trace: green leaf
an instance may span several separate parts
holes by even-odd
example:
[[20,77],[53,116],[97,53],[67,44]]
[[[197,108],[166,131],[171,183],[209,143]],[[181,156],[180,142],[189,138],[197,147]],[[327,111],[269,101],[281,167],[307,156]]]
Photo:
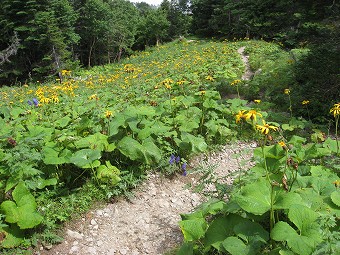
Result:
[[283,130],[284,130],[292,131],[296,128],[288,124],[282,124],[281,126]]
[[[328,148],[331,152],[336,153],[338,152],[337,145],[337,141],[330,138],[327,138],[323,144],[323,147]],[[340,147],[340,144],[339,145]]]
[[306,142],[306,138],[304,138],[299,136],[293,135],[288,143],[291,144],[295,145],[300,144],[302,144]]
[[331,193],[331,199],[333,203],[340,207],[340,190],[337,189],[337,190]]
[[0,247],[7,248],[7,249],[16,247],[20,245],[24,240],[24,232],[18,227],[14,225],[10,227],[4,227],[0,229],[0,234],[3,234],[5,237],[5,239],[1,241],[0,242]]
[[186,151],[195,153],[199,152],[203,152],[207,149],[207,145],[202,137],[195,137],[195,136],[185,132],[181,132],[181,139],[182,139],[179,145],[182,150],[186,150]]
[[161,160],[162,156],[161,154],[161,150],[156,146],[151,138],[149,138],[145,140],[142,145],[144,154],[145,162],[147,164],[157,163]]
[[322,237],[319,225],[316,221],[319,215],[315,212],[309,208],[303,205],[296,204],[291,206],[289,210],[288,216],[291,221],[295,224],[299,231],[298,234],[287,222],[278,222],[274,227],[272,231],[271,236],[274,240],[279,241],[287,241],[288,246],[295,252],[302,255],[308,255],[312,253],[315,249],[318,244],[322,242]]
[[81,150],[76,152],[70,159],[70,163],[72,163],[79,167],[86,168],[88,168],[88,165],[90,165],[96,160],[100,159],[101,157],[101,152],[98,150],[87,149],[83,149]]
[[300,255],[309,255],[313,252],[315,248],[311,239],[305,236],[301,236],[295,232],[295,231],[289,224],[285,222],[279,221],[280,222],[276,223],[271,233],[271,236],[273,240],[278,241],[286,241],[289,247],[296,253]]
[[224,240],[228,237],[234,235],[234,226],[240,223],[245,223],[250,222],[245,219],[235,214],[231,214],[227,216],[221,216],[212,221],[209,226],[206,232],[204,240],[204,243],[206,247],[212,246],[218,250],[219,252],[221,249],[221,245]]
[[115,185],[121,180],[119,176],[120,175],[120,171],[117,167],[110,165],[112,164],[108,161],[106,161],[106,165],[100,165],[97,169],[97,178],[102,181],[108,181],[113,185]]
[[25,229],[32,228],[39,224],[43,218],[36,210],[37,205],[33,196],[26,187],[24,183],[22,182],[17,185],[12,194],[15,202],[11,201],[4,201],[0,207],[6,216],[5,221],[11,223],[16,223],[21,229]]
[[269,240],[269,233],[258,223],[247,220],[238,224],[234,226],[234,231],[236,235],[247,243],[253,244],[252,245],[253,249],[258,248],[259,248]]
[[261,179],[256,182],[252,184],[247,185],[242,189],[240,194],[236,196],[236,201],[242,209],[243,209],[248,212],[252,213],[256,215],[261,215],[270,210],[271,206],[270,205],[270,196],[271,188],[267,181],[262,179]]
[[205,219],[201,218],[195,218],[193,219],[187,220],[183,220],[179,222],[179,225],[181,229],[184,236],[185,241],[187,242],[194,241],[198,240],[204,236],[207,226]]
[[48,165],[59,165],[68,162],[68,161],[71,156],[71,151],[70,151],[67,149],[61,150],[61,148],[55,147],[53,148],[46,146],[41,150],[43,157],[43,162]]
[[74,143],[77,149],[78,148],[84,148],[97,149],[101,151],[106,151],[109,145],[109,144],[107,140],[108,138],[109,137],[105,135],[98,132],[96,134],[90,135],[79,140]]
[[66,116],[62,117],[62,118],[55,121],[54,123],[56,127],[63,128],[67,126],[71,120],[72,119],[68,116]]
[[255,252],[254,251],[250,249],[250,246],[246,246],[243,241],[236,237],[232,236],[225,239],[222,244],[225,249],[232,255],[240,255],[242,254],[247,255],[245,254],[250,255],[255,254]]
[[58,181],[57,180],[56,178],[45,179],[39,178],[36,182],[36,186],[38,189],[42,189],[46,187],[47,186],[52,186],[56,185]]
[[191,242],[185,242],[176,253],[176,255],[193,255],[193,243]]
[[150,164],[159,162],[161,158],[161,153],[160,149],[156,146],[151,138],[146,139],[143,143],[144,144],[141,144],[136,140],[130,137],[124,137],[117,145],[117,147],[120,151],[123,154],[133,160],[138,160],[145,163],[150,165]]
[[120,128],[126,128],[126,122],[125,124],[126,118],[123,114],[117,114],[109,123],[109,136],[111,136],[115,135],[119,133]]
[[[250,213],[257,215],[261,215],[270,210],[271,206],[271,185],[263,177],[255,182],[245,186],[238,195],[234,198],[241,208]],[[288,209],[292,204],[299,203],[302,199],[298,194],[290,192],[286,192],[282,189],[275,188],[273,195],[273,209]]]
[[125,136],[123,139],[118,142],[117,147],[121,153],[132,160],[137,160],[143,158],[143,148],[141,144],[136,140],[128,136]]

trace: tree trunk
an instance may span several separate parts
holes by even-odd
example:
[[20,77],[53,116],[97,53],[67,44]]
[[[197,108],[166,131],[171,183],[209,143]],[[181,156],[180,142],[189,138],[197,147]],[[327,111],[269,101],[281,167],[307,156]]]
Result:
[[92,53],[95,43],[95,39],[93,39],[93,41],[90,47],[88,58],[88,67],[90,68],[91,67],[91,63]]

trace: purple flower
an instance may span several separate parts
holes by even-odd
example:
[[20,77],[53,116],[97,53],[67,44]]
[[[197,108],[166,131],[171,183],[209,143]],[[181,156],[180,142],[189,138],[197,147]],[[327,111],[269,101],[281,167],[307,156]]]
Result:
[[39,103],[37,98],[33,98],[33,104],[36,106],[38,106]]
[[183,176],[187,176],[187,170],[186,172],[187,163],[184,162],[182,165],[182,167],[181,167],[183,171],[183,175],[182,173]]
[[175,161],[175,157],[172,153],[170,157],[169,164],[172,165]]
[[27,102],[30,106],[33,105],[33,102],[30,100],[27,101]]
[[180,156],[178,156],[175,158],[175,162],[178,163],[180,162]]

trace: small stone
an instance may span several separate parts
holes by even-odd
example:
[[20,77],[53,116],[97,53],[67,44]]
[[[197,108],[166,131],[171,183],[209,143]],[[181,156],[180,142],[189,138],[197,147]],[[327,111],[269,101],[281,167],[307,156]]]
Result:
[[93,228],[93,230],[98,230],[99,226],[98,225],[94,225]]
[[97,253],[97,251],[95,247],[90,246],[90,247],[87,248],[87,252],[92,255],[96,255]]
[[103,216],[104,213],[103,210],[97,210],[96,212],[97,216]]
[[116,253],[116,249],[115,248],[111,248],[107,253],[107,255],[115,255]]
[[74,241],[72,244],[74,246],[76,246],[80,243],[78,241]]
[[103,241],[99,240],[98,242],[97,240],[97,244],[96,242],[97,246],[102,246],[103,245]]
[[122,254],[120,255],[126,255],[128,251],[128,249],[127,248],[123,248],[118,251]]
[[98,225],[96,221],[97,220],[92,219],[90,223],[93,227],[93,225]]
[[78,246],[75,246],[71,247],[71,248],[69,252],[69,254],[78,254],[79,248]]
[[75,231],[73,231],[69,229],[67,229],[67,232],[66,232],[68,236],[75,239],[79,239],[79,240],[83,239],[83,235]]
[[93,238],[91,237],[87,237],[86,240],[86,242],[93,242]]

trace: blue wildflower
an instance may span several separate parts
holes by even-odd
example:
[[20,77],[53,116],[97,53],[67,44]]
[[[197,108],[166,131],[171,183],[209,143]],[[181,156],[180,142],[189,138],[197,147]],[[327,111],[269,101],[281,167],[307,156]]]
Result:
[[175,158],[175,162],[178,163],[180,162],[180,156],[178,156]]
[[169,164],[172,165],[175,161],[175,157],[172,153],[170,157]]
[[187,170],[186,172],[187,163],[183,163],[181,169],[182,167],[183,173],[182,175],[184,176],[187,176]]
[[29,106],[33,105],[33,102],[31,100],[29,100],[27,101],[28,105],[31,105]]
[[33,98],[33,104],[36,106],[38,106],[39,102],[37,98]]

